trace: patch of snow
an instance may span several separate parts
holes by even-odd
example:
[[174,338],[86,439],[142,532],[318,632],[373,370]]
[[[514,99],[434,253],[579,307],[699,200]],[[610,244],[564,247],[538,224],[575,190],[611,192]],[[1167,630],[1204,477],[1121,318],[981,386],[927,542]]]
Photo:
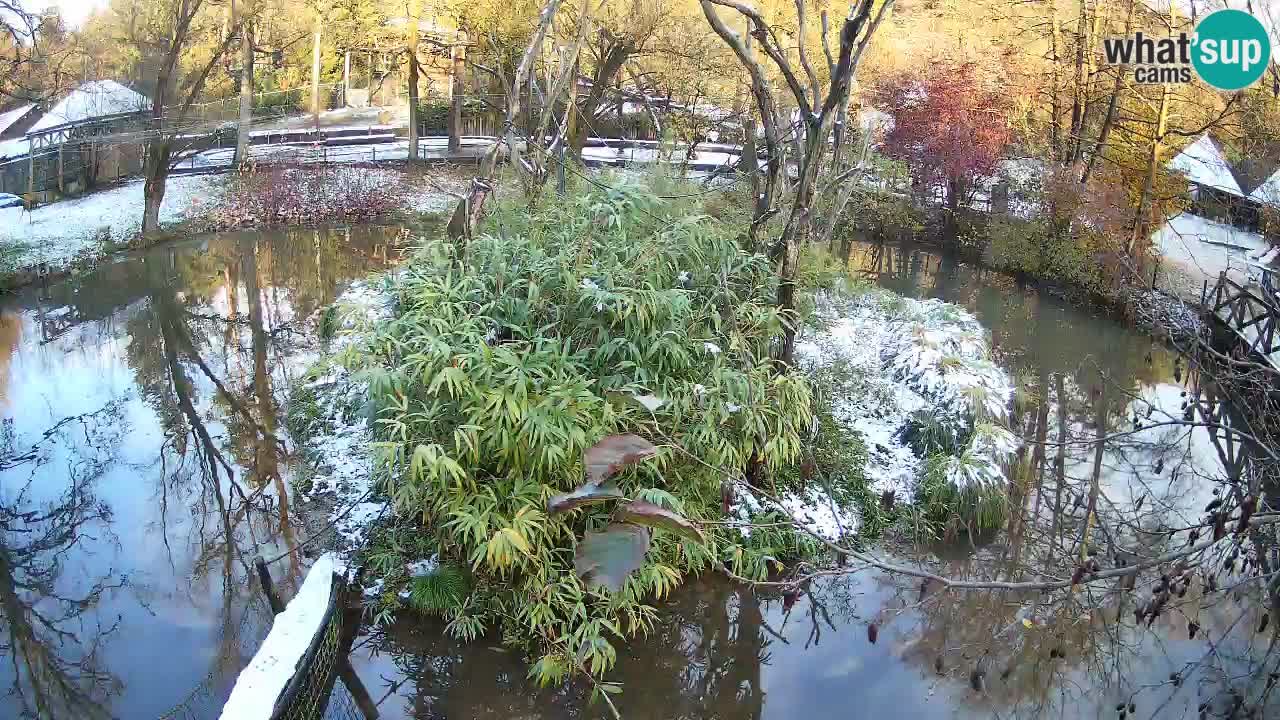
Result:
[[991,483],[1003,477],[1002,462],[1018,447],[1016,437],[1004,427],[1013,393],[1012,379],[991,358],[987,334],[975,316],[963,309],[937,300],[918,300],[899,297],[885,291],[870,291],[851,299],[823,299],[819,311],[824,328],[797,339],[797,358],[814,369],[830,367],[840,376],[832,409],[835,420],[862,435],[868,454],[867,479],[875,492],[892,491],[900,497],[909,497],[923,464],[903,438],[915,414],[923,409],[956,437],[968,438],[968,444],[958,456],[949,480],[960,486]]
[[[137,237],[141,232],[143,208],[143,182],[133,181],[118,187],[80,197],[39,206],[26,216],[20,208],[0,209],[0,245],[11,244],[27,245],[30,249],[25,261],[31,264],[47,264],[54,268],[64,267],[76,259],[100,252],[105,242],[125,243]],[[172,225],[196,215],[203,206],[213,204],[221,190],[223,179],[205,176],[171,176],[168,181],[160,212],[161,225]]]
[[0,142],[0,160],[12,158],[25,157],[28,153],[30,149],[30,141],[24,138],[17,138]]
[[281,614],[275,616],[270,632],[246,668],[240,673],[220,716],[224,720],[265,720],[270,717],[277,699],[288,683],[322,624],[329,605],[334,575],[344,570],[333,554],[327,553],[320,557],[310,569],[300,589]]
[[837,541],[847,534],[857,530],[859,523],[857,516],[847,508],[842,508],[820,488],[810,485],[801,493],[789,493],[781,498],[781,503],[788,513],[805,525],[808,529],[828,540]]
[[419,561],[407,564],[404,568],[410,577],[421,577],[430,575],[440,568],[440,559],[438,554],[434,554],[429,557]]
[[1212,288],[1221,272],[1225,272],[1236,282],[1244,283],[1248,281],[1250,253],[1268,247],[1266,239],[1260,234],[1238,229],[1226,223],[1220,223],[1189,213],[1182,213],[1171,218],[1152,235],[1152,243],[1169,267],[1161,267],[1162,274],[1171,267],[1187,275],[1189,286],[1178,293],[1186,300],[1198,300],[1203,283],[1206,279]]
[[1206,133],[1172,159],[1168,164],[1168,168],[1184,175],[1189,182],[1223,191],[1240,197],[1244,195],[1226,160],[1210,137]]
[[[329,522],[339,540],[339,550],[345,556],[362,546],[372,526],[391,510],[388,502],[375,496],[374,460],[371,449],[374,438],[366,417],[360,412],[351,413],[351,408],[362,406],[368,392],[367,385],[354,379],[344,367],[334,367],[330,372],[309,384],[322,403],[321,414],[327,430],[304,439],[308,454],[321,460],[306,499],[328,498],[334,500]],[[391,296],[383,289],[367,282],[356,282],[338,299],[339,331],[333,343],[336,348],[344,347],[374,324],[391,315]]]
[[704,342],[703,346],[705,351],[712,355],[717,355],[721,353],[721,348],[717,344],[710,342]]
[[1280,168],[1249,195],[1250,199],[1263,204],[1275,207],[1280,208]]
[[648,411],[652,413],[659,409],[666,402],[662,398],[649,394],[635,396],[635,400],[645,407]]
[[30,112],[36,106],[28,104],[0,114],[0,134],[2,134],[11,126]]

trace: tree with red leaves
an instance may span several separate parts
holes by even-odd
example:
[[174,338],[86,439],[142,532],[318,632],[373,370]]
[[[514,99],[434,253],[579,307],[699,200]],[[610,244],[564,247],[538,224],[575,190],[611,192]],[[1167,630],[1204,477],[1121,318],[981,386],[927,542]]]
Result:
[[1008,88],[998,88],[992,79],[983,75],[975,63],[957,63],[942,61],[922,69],[919,73],[900,76],[881,85],[875,94],[877,105],[893,118],[894,123],[884,142],[884,154],[905,162],[911,170],[917,187],[925,193],[940,186],[944,189],[949,222],[980,181],[994,174],[1004,149],[1010,138]]

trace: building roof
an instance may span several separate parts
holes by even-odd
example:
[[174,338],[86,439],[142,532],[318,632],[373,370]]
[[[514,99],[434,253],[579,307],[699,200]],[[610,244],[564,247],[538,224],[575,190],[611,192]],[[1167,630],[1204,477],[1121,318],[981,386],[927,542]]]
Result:
[[80,123],[99,118],[144,111],[151,107],[150,100],[143,95],[112,80],[100,80],[85,83],[73,91],[54,106],[28,131],[28,135],[59,126]]
[[0,135],[2,135],[12,126],[20,121],[37,107],[33,104],[27,104],[0,114]]
[[1263,204],[1280,207],[1280,168],[1249,195],[1250,199]]
[[1233,174],[1230,165],[1209,136],[1206,133],[1186,148],[1168,163],[1168,168],[1181,173],[1186,176],[1189,182],[1243,197],[1244,194]]

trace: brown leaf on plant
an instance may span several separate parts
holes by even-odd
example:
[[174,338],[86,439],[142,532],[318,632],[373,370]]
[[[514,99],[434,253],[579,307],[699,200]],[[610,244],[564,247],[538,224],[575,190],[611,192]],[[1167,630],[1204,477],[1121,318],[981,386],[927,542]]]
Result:
[[584,453],[584,465],[587,484],[599,484],[623,468],[650,457],[656,454],[657,448],[647,440],[633,434],[619,434],[605,437]]
[[700,541],[704,539],[701,529],[691,521],[674,511],[647,501],[636,500],[618,506],[613,516],[616,520],[665,530],[683,535],[691,539]]

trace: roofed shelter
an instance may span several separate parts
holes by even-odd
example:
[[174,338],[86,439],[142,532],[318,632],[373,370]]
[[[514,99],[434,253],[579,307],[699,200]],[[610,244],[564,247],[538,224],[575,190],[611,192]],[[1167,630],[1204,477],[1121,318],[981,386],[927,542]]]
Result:
[[0,165],[0,192],[29,195],[38,202],[47,202],[60,196],[77,193],[99,181],[109,181],[138,172],[141,166],[142,149],[136,133],[146,128],[151,105],[147,97],[113,80],[99,80],[84,83],[65,96],[27,128],[23,140],[13,139],[4,144],[15,146],[6,155],[23,155]]

